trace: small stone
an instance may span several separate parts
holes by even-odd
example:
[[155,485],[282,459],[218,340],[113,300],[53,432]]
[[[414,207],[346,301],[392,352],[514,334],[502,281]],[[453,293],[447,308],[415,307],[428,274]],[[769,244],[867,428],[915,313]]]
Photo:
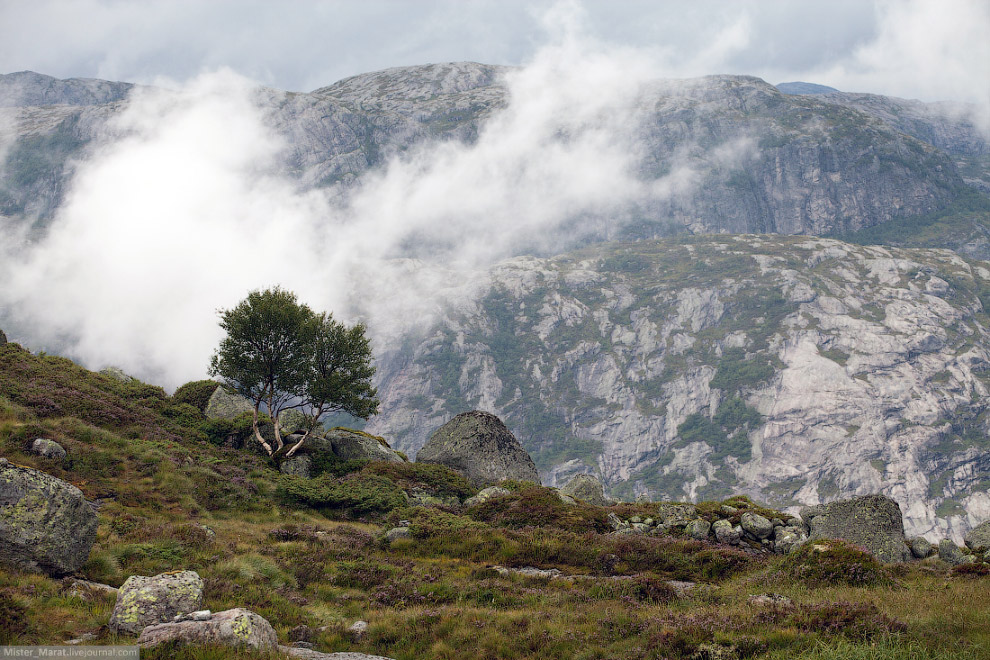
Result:
[[712,529],[715,534],[716,538],[720,543],[733,544],[737,544],[741,538],[742,534],[741,528],[734,528],[728,520],[718,520],[712,525]]
[[303,624],[295,627],[289,631],[288,638],[290,642],[308,642],[312,640],[313,636],[313,630],[308,626]]
[[607,516],[607,520],[609,524],[613,529],[613,530],[617,531],[623,527],[623,523],[621,519],[613,512],[609,512]]
[[346,629],[357,638],[362,637],[366,632],[368,627],[368,623],[362,620],[358,620]]
[[292,648],[298,648],[310,650],[314,649],[314,644],[310,642],[302,641],[297,641],[292,643]]
[[54,461],[62,461],[66,456],[66,450],[59,444],[51,439],[43,438],[37,438],[32,443],[30,451],[35,454]]
[[789,607],[793,605],[793,601],[789,597],[774,593],[767,593],[765,594],[753,594],[748,597],[747,602],[751,605],[762,607]]
[[644,520],[644,524],[651,527],[655,525],[655,520],[652,518],[647,518]]
[[475,495],[465,500],[464,505],[469,507],[484,503],[493,498],[506,496],[511,494],[511,491],[505,488],[498,486],[490,486],[482,490]]
[[728,505],[722,505],[720,508],[720,512],[725,515],[732,515],[738,512],[738,508]]
[[385,535],[385,539],[390,542],[400,539],[407,539],[412,537],[408,527],[397,527],[389,530]]
[[79,637],[65,642],[66,645],[79,645],[97,639],[97,635],[93,633],[85,633]]
[[643,521],[641,517],[637,515],[635,516],[634,516],[629,519],[629,523],[635,524],[636,523],[642,523]]

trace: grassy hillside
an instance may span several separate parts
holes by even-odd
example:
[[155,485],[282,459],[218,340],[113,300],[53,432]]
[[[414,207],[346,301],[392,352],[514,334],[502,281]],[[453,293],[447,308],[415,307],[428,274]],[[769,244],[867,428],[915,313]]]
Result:
[[[842,546],[779,558],[672,536],[612,535],[605,517],[610,510],[623,518],[657,516],[664,504],[643,502],[607,508],[564,504],[551,489],[508,483],[513,494],[476,506],[408,507],[404,493],[414,490],[462,501],[474,492],[461,477],[437,466],[356,462],[327,464],[321,477],[308,481],[280,476],[271,460],[242,447],[243,428],[206,422],[192,396],[169,397],[156,387],[91,373],[59,357],[33,355],[12,344],[0,346],[0,455],[75,483],[99,508],[99,537],[79,577],[118,586],[129,576],[192,568],[206,581],[205,607],[215,611],[244,606],[269,619],[284,644],[296,626],[309,625],[317,651],[361,651],[396,658],[986,658],[990,652],[990,608],[973,606],[984,601],[990,577],[950,569],[936,560],[884,569],[854,549]],[[106,628],[114,597],[39,575],[0,569],[0,644],[58,644],[93,632],[92,644],[131,644],[134,638],[115,638]],[[203,648],[168,648],[144,654],[146,658],[271,658],[277,655]],[[57,440],[69,453],[58,464],[25,451],[36,436]],[[564,578],[532,577],[495,570],[492,566],[558,568]],[[771,591],[790,597],[792,605],[763,607],[748,603],[749,595]],[[407,520],[412,538],[385,541],[382,533]],[[669,579],[696,583],[687,595],[679,595]],[[362,637],[347,631],[356,619],[370,623]],[[744,498],[731,501],[742,510],[759,508]],[[698,505],[703,514],[718,510],[718,502]]]

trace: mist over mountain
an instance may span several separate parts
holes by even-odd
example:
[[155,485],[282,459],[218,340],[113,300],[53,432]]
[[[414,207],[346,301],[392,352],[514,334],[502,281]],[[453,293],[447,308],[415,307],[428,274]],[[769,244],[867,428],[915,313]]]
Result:
[[316,307],[367,323],[375,339],[384,410],[368,427],[414,453],[432,429],[462,410],[481,408],[501,415],[533,456],[547,484],[583,471],[597,474],[618,495],[697,499],[743,491],[785,508],[880,490],[901,500],[912,532],[957,536],[989,515],[986,412],[990,273],[979,261],[990,257],[990,141],[979,108],[765,83],[748,75],[659,80],[635,58],[563,41],[520,68],[458,63],[404,67],[356,76],[305,94],[258,87],[230,72],[207,74],[178,90],[20,73],[0,76],[0,210],[4,233],[0,327],[27,346],[62,352],[96,368],[112,363],[171,387],[201,376],[218,338],[215,310],[238,301],[248,289],[282,284]]

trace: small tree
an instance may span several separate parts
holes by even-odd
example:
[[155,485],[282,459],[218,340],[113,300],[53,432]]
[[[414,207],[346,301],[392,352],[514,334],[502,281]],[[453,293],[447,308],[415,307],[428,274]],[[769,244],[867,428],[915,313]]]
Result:
[[[220,325],[227,333],[211,360],[210,375],[221,378],[226,385],[253,402],[253,431],[256,439],[270,456],[284,447],[277,419],[284,410],[299,408],[307,411],[312,422],[303,437],[292,449],[293,454],[311,434],[321,418],[330,412],[342,410],[365,419],[378,410],[377,391],[370,385],[374,370],[370,363],[371,352],[361,324],[349,330],[326,313],[315,314],[308,306],[299,303],[294,293],[276,287],[262,291],[254,291],[233,309],[220,311]],[[273,420],[275,431],[275,447],[271,446],[260,434],[259,419],[262,403]]]

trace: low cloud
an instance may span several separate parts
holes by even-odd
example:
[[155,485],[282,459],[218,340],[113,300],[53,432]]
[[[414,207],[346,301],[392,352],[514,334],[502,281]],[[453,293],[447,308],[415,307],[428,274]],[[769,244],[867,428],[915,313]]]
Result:
[[662,180],[642,180],[638,175],[643,85],[655,75],[655,63],[637,51],[600,45],[582,33],[579,9],[562,4],[547,16],[552,42],[506,79],[509,103],[484,124],[474,144],[433,143],[398,157],[364,178],[343,201],[331,202],[322,191],[300,191],[296,182],[278,174],[286,145],[266,124],[254,84],[229,70],[202,75],[177,90],[139,89],[109,127],[110,136],[79,169],[49,234],[38,244],[7,253],[0,274],[5,284],[0,303],[23,341],[36,348],[54,347],[95,369],[113,363],[138,376],[170,387],[203,375],[210,355],[220,338],[216,311],[236,304],[249,290],[280,284],[317,309],[329,309],[346,321],[365,320],[379,344],[433,317],[443,300],[458,299],[479,283],[478,270],[516,253],[562,250],[590,233],[607,233],[636,207],[690,191],[696,179],[689,167],[676,168]]

